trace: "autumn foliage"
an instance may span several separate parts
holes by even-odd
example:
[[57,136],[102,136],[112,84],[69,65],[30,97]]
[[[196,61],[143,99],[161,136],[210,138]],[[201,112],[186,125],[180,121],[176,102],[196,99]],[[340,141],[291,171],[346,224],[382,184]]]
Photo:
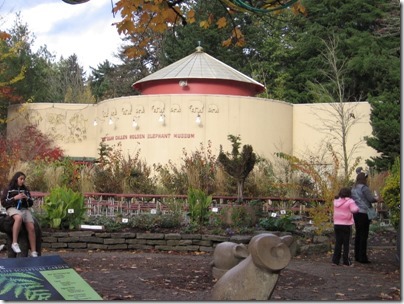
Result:
[[[118,33],[130,38],[130,43],[133,45],[125,50],[128,57],[136,57],[144,55],[155,34],[160,34],[165,32],[178,26],[185,26],[197,22],[197,12],[195,9],[199,3],[191,0],[178,0],[174,1],[166,0],[118,0],[113,8],[113,14],[120,14],[122,20],[113,24],[117,27]],[[239,25],[234,22],[238,15],[247,13],[253,15],[274,14],[278,14],[287,8],[295,14],[305,14],[305,9],[298,0],[280,0],[276,1],[268,0],[263,1],[221,0],[214,0],[221,4],[222,10],[213,12],[205,12],[206,18],[199,20],[199,26],[206,29],[214,26],[220,29],[225,28],[229,28],[229,37],[221,43],[225,46],[235,45],[241,47],[245,45],[244,36]]]
[[27,162],[39,160],[48,161],[50,162],[59,159],[63,156],[63,152],[60,148],[56,146],[51,138],[43,134],[34,126],[28,124],[22,131],[20,136],[8,138],[5,136],[0,136],[0,186],[3,187],[7,184],[11,170],[17,166],[21,162]]

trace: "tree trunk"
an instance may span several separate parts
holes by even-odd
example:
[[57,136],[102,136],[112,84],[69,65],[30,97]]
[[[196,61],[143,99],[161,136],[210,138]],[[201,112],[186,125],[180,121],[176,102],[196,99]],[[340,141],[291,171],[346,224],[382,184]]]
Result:
[[243,201],[243,189],[244,181],[242,180],[238,180],[237,183],[237,201],[238,203],[242,203]]

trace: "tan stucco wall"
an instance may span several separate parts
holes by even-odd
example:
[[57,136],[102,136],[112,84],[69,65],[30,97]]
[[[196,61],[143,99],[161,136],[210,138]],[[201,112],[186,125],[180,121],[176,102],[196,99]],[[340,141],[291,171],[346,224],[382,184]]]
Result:
[[[190,152],[199,149],[201,142],[206,148],[210,140],[212,144],[212,153],[217,155],[221,144],[226,152],[231,150],[231,144],[226,137],[230,134],[240,135],[242,144],[251,144],[257,154],[272,160],[274,152],[282,152],[299,154],[308,147],[312,148],[325,140],[317,127],[318,122],[314,117],[313,111],[318,111],[319,104],[293,105],[285,102],[252,97],[246,97],[219,95],[148,95],[124,97],[107,100],[95,105],[50,103],[36,103],[19,106],[14,105],[9,107],[8,136],[14,136],[21,131],[21,126],[29,121],[38,125],[40,130],[54,138],[57,144],[63,148],[66,155],[74,157],[98,157],[99,144],[102,140],[109,145],[121,143],[122,151],[132,155],[140,149],[140,156],[150,165],[157,163],[166,164],[170,159],[175,162],[181,160],[183,148]],[[355,110],[363,115],[363,121],[353,127],[350,144],[357,142],[359,138],[371,134],[369,119],[370,108],[368,103],[360,103]],[[365,157],[376,154],[365,143],[360,156]],[[166,116],[164,126],[158,120],[161,113]],[[199,112],[203,124],[197,125],[195,120]],[[139,128],[132,128],[132,122],[135,117]],[[110,117],[114,122],[111,126],[108,122]],[[97,120],[98,126],[93,125],[93,120]]]
[[330,143],[337,154],[342,155],[341,132],[341,117],[337,113],[343,109],[346,121],[349,126],[347,134],[347,150],[350,155],[351,163],[359,156],[361,159],[359,165],[366,167],[365,160],[371,157],[377,155],[376,151],[368,146],[364,140],[365,136],[371,136],[372,130],[370,123],[370,118],[371,108],[369,102],[354,102],[350,103],[344,103],[342,106],[338,104],[298,104],[293,106],[293,115],[294,119],[293,134],[293,155],[301,157],[311,155],[324,151],[326,143]]

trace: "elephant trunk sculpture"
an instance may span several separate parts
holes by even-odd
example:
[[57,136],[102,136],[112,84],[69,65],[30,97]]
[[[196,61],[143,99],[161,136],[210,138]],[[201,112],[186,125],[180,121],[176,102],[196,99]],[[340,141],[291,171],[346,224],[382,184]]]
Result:
[[268,233],[264,233],[253,237],[248,246],[249,255],[239,263],[224,273],[214,286],[212,292],[212,300],[266,300],[270,299],[279,277],[280,271],[286,267],[289,263],[291,258],[289,247],[293,241],[293,237],[289,235],[281,237]]

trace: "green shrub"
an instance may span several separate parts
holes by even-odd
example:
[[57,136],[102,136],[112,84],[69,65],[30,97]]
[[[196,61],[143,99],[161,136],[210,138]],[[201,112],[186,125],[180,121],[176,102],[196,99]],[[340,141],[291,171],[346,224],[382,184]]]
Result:
[[111,147],[104,143],[100,143],[99,154],[100,154],[99,161],[94,168],[94,185],[96,192],[111,193],[144,193],[153,194],[156,190],[156,178],[152,176],[151,168],[145,162],[140,159],[140,149],[134,154],[128,155],[124,155],[120,143],[115,146]]
[[121,222],[118,222],[115,218],[102,215],[104,216],[92,216],[87,218],[84,223],[90,225],[99,225],[104,227],[105,231],[110,232],[120,231],[128,225]]
[[200,225],[204,224],[208,222],[210,213],[209,208],[212,202],[212,196],[206,195],[203,191],[199,189],[189,188],[188,193],[189,217],[190,215],[191,222],[195,222]]
[[296,226],[292,221],[291,215],[289,214],[285,214],[287,215],[282,215],[278,217],[270,217],[262,219],[259,222],[259,226],[264,229],[268,231],[278,231],[293,232],[296,230]]
[[150,231],[154,231],[158,228],[160,227],[161,219],[161,215],[155,214],[145,213],[143,214],[139,214],[130,218],[129,221],[129,226],[133,228],[137,228],[143,230]]
[[181,226],[181,216],[177,213],[178,214],[172,213],[168,213],[170,214],[161,214],[160,217],[160,221],[159,226],[162,228],[177,228]]
[[44,208],[46,215],[46,220],[49,224],[51,228],[59,229],[62,228],[75,229],[83,222],[87,211],[84,202],[84,197],[81,193],[73,191],[65,186],[52,188],[49,195],[44,197]]
[[240,205],[231,205],[225,206],[221,208],[220,212],[213,216],[211,216],[211,223],[218,227],[221,227],[234,233],[241,233],[246,230],[255,229],[257,219],[256,212],[256,208],[248,204],[244,204]]
[[398,230],[400,223],[400,205],[401,201],[400,190],[401,190],[400,185],[400,159],[397,157],[393,166],[391,170],[391,173],[386,179],[384,187],[381,190],[381,194],[384,201],[388,207],[390,212],[390,219],[393,226]]
[[196,222],[191,222],[185,226],[182,230],[183,233],[190,233],[188,234],[200,232],[202,227]]
[[172,197],[170,198],[166,198],[162,204],[166,206],[168,208],[169,212],[178,216],[180,216],[182,215],[184,211],[184,207],[186,203],[186,200],[181,198],[178,198]]
[[239,206],[234,206],[232,207],[231,218],[232,227],[240,229],[244,228],[251,227],[254,225],[254,220],[255,222],[254,215],[250,213],[252,212],[246,207],[248,206],[241,205]]
[[180,163],[178,165],[170,161],[164,165],[159,164],[154,166],[159,175],[159,179],[166,193],[181,194],[186,194],[189,188],[190,187],[200,189],[209,194],[214,193],[217,186],[217,181],[215,180],[215,176],[217,169],[216,156],[212,154],[212,144],[210,140],[206,147],[200,142],[200,148],[195,151],[188,152],[183,148],[183,156]]

